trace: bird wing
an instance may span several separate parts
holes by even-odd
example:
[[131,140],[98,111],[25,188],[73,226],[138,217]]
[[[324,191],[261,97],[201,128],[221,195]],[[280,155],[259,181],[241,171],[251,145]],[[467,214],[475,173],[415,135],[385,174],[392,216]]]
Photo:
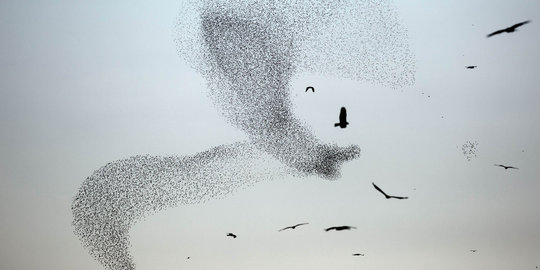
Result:
[[335,230],[338,228],[336,227],[328,227],[330,228],[326,228],[325,231]]
[[280,231],[287,230],[285,229],[290,229],[294,226],[290,226],[283,228],[278,231]]
[[339,117],[340,123],[344,123],[348,121],[346,120],[347,116],[347,113],[345,107],[342,107],[340,111],[340,113]]
[[375,184],[372,182],[373,185],[375,189],[382,193],[384,196],[385,194],[385,198],[386,197],[390,196],[388,195]]
[[513,169],[519,169],[516,167],[510,166],[506,166],[506,168]]
[[408,199],[408,197],[394,196],[390,196],[391,198],[400,199]]
[[495,35],[500,34],[506,31],[506,29],[500,29],[502,30],[498,30],[494,32],[487,35],[488,38]]
[[302,225],[306,225],[310,223],[300,223],[293,226],[294,227],[301,226]]
[[514,25],[508,28],[512,29],[516,29],[516,28],[521,26],[530,22],[530,20],[526,20],[528,21],[521,22]]

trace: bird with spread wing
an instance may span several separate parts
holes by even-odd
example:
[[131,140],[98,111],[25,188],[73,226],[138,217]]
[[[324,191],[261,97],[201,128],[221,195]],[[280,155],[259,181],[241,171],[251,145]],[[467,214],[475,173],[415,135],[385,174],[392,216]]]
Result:
[[499,164],[494,164],[494,166],[498,166],[504,168],[505,170],[510,169],[519,169],[516,167],[510,166]]
[[386,199],[392,199],[390,198],[401,199],[408,199],[408,197],[394,196],[389,195],[385,193],[382,189],[379,188],[376,184],[372,183],[375,189],[380,192],[384,195]]
[[296,227],[309,224],[310,223],[301,223],[291,226],[286,227],[279,230],[277,231],[281,231],[289,229],[295,229]]
[[528,21],[521,22],[513,25],[507,28],[498,30],[494,32],[487,35],[488,38],[495,35],[503,33],[510,33],[515,32],[517,28],[521,26],[530,22],[530,20],[526,20]]

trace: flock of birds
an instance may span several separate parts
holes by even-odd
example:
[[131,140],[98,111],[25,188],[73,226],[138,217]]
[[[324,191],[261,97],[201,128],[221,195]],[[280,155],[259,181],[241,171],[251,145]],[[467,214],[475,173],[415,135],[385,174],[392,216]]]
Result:
[[[335,226],[329,227],[324,229],[325,232],[334,231],[342,231],[356,229],[356,227],[347,225],[343,225],[339,226]],[[376,190],[384,195],[386,199],[408,199],[408,197],[397,196],[389,195],[386,193],[374,183],[372,183],[373,186]],[[288,226],[278,230],[278,232],[284,231],[287,230],[293,230],[297,228],[297,227],[304,226],[310,224],[307,222],[303,222],[305,223],[299,223],[294,225]],[[225,235],[234,239],[238,237],[235,233],[230,232]],[[365,253],[353,253],[352,256],[365,256]],[[188,260],[192,257],[187,257]]]
[[[339,226],[334,226],[323,229],[327,232],[334,230],[335,231],[340,231],[356,229],[356,227],[347,225],[343,225]],[[389,195],[386,193],[374,183],[372,183],[373,186],[376,190],[384,195],[386,199],[408,199],[408,197],[397,196]],[[309,225],[308,221],[303,223],[299,223],[294,225],[288,226],[278,230],[278,232],[284,231],[287,230],[293,230],[300,226]],[[230,232],[225,235],[234,239],[238,237],[235,233]],[[365,253],[353,253],[352,256],[365,256]],[[188,260],[192,257],[187,257]],[[475,251],[472,252],[476,252],[476,249]]]
[[[517,29],[517,28],[529,23],[530,23],[530,20],[527,20],[513,25],[509,27],[495,31],[487,35],[487,38],[504,33],[512,33],[518,30]],[[478,67],[475,65],[468,65],[470,66],[465,66],[466,69],[474,69]]]
[[[512,33],[516,31],[518,27],[520,27],[531,22],[532,21],[528,20],[518,23],[517,23],[509,27],[495,31],[487,35],[487,38],[504,33]],[[494,166],[496,166],[504,168],[505,170],[510,169],[518,169],[517,167],[499,164],[494,164]],[[474,69],[478,66],[474,65],[469,65],[471,66],[466,66],[466,69]],[[471,252],[476,252],[476,250],[471,250]],[[538,267],[539,266],[535,267],[538,268]]]
[[[518,23],[506,28],[495,31],[487,35],[488,38],[498,34],[507,33],[512,33],[516,31],[518,27],[522,26],[530,22],[529,20],[522,22]],[[334,127],[346,128],[349,123],[347,121],[347,112],[345,107],[341,107],[339,115],[339,122],[334,124]],[[379,187],[374,183],[372,182],[373,187],[379,192],[387,199],[400,199],[398,200],[408,199],[408,197],[402,196],[398,196],[390,195],[385,192]],[[341,231],[355,229],[357,227],[346,225],[340,226],[334,226],[323,229],[327,232],[334,230],[335,231]],[[307,225],[310,223],[305,222],[289,226],[283,228],[278,230],[278,232],[289,230],[293,230],[301,226]],[[494,166],[500,167],[506,169],[518,169],[517,167],[500,164],[494,164]],[[305,93],[311,90],[314,94],[315,89],[312,85],[305,88]],[[230,237],[234,239],[237,238],[237,235],[233,233],[227,233],[226,237]],[[467,69],[474,69],[478,67],[475,65],[464,66]],[[365,256],[365,253],[353,253],[352,256]],[[479,250],[475,249],[470,249],[470,253],[475,253]],[[536,266],[536,270],[540,267]],[[187,259],[191,259],[188,256]]]

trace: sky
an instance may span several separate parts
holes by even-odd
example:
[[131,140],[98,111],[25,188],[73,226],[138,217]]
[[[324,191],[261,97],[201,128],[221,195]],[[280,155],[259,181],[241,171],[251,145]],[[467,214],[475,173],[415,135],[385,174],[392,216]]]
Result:
[[[394,2],[402,23],[408,30],[410,47],[416,62],[416,84],[397,89],[319,74],[299,74],[292,82],[294,110],[321,141],[341,145],[358,144],[361,149],[361,157],[344,164],[341,177],[336,182],[316,177],[287,177],[248,186],[227,197],[200,204],[186,205],[158,212],[136,223],[131,230],[131,251],[138,269],[415,269],[533,269],[540,264],[540,171],[540,84],[537,77],[540,72],[540,1],[425,1],[415,0]],[[247,139],[246,135],[223,119],[207,95],[205,79],[177,55],[174,27],[183,4],[179,1],[148,2],[144,1],[0,1],[0,211],[0,265],[2,269],[103,269],[73,234],[71,202],[86,177],[106,163],[136,155],[192,155],[215,146]],[[527,20],[532,21],[515,32],[486,38],[488,33]],[[349,126],[345,129],[334,128],[341,106],[347,107]],[[390,194],[408,196],[409,200],[387,200],[370,185],[373,181]],[[477,142],[476,155],[468,160],[461,147],[468,142]],[[339,225],[356,226],[356,230],[324,233],[323,228]],[[283,227],[303,222],[311,223],[292,231],[277,232]],[[505,170],[493,164],[514,165],[519,170]],[[316,93],[303,92],[308,84],[316,87]],[[235,240],[225,236],[230,231],[238,235]],[[478,65],[474,70],[464,69],[467,65]],[[365,257],[353,257],[352,253],[364,253]]]

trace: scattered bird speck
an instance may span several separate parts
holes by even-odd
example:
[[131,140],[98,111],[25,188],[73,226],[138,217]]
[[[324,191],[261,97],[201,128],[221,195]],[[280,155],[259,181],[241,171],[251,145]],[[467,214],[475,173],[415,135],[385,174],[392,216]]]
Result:
[[467,160],[467,161],[471,161],[471,159],[476,158],[477,158],[478,147],[478,143],[477,141],[471,142],[473,141],[467,141],[467,142],[463,144],[461,149],[463,154]]

